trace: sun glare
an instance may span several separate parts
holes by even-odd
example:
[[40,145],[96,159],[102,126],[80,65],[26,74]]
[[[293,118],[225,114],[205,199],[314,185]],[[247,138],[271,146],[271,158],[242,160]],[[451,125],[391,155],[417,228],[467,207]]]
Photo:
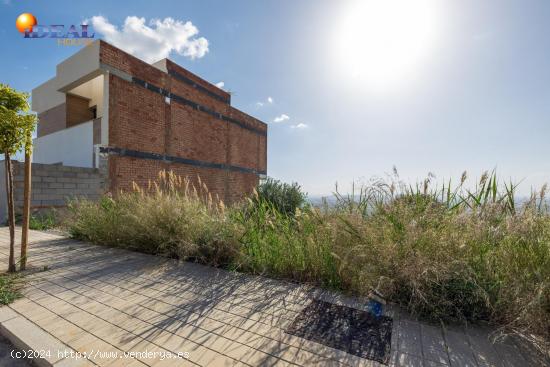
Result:
[[355,0],[346,10],[340,20],[334,33],[333,48],[337,58],[335,65],[345,78],[352,80],[367,88],[376,90],[392,88],[413,77],[423,60],[427,58],[435,40],[436,30],[436,0]]

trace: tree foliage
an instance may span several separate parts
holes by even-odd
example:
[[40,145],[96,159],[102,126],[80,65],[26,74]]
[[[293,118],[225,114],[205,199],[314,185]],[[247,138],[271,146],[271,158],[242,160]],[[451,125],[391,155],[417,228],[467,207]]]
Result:
[[36,124],[36,116],[29,113],[29,105],[28,101],[29,95],[26,93],[19,92],[5,84],[0,84],[0,151],[5,154],[12,155],[23,148],[27,149],[31,149],[33,143],[28,141]]
[[296,183],[288,184],[272,178],[268,178],[257,187],[258,201],[266,201],[273,205],[280,213],[289,214],[294,214],[297,208],[303,208],[307,203],[307,195],[302,191],[300,186]]
[[[16,271],[14,250],[15,224],[15,213],[13,181],[13,176],[11,164],[11,156],[15,154],[24,147],[26,154],[26,159],[30,158],[30,154],[32,147],[32,133],[36,124],[36,116],[29,113],[28,94],[19,92],[5,84],[0,84],[0,153],[4,153],[6,173],[6,189],[8,208],[8,218],[10,234],[10,247],[8,271],[12,272]],[[26,176],[30,179],[30,173],[25,172]],[[22,251],[24,262],[25,256],[25,251]]]

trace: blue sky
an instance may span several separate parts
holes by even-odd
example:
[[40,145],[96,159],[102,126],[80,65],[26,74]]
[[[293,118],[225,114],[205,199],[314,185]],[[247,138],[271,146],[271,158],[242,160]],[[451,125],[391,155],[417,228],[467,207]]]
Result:
[[[124,3],[113,1],[58,1],[54,2],[3,0],[0,4],[0,35],[3,51],[0,60],[0,80],[18,89],[28,91],[54,75],[56,65],[79,48],[57,46],[54,40],[24,40],[15,27],[15,20],[21,12],[32,12],[41,24],[78,24],[95,16],[101,16],[121,31],[127,16],[144,17],[146,26],[154,28],[150,21],[169,17],[182,22],[190,21],[197,30],[182,46],[181,54],[172,49],[170,58],[213,83],[224,81],[224,88],[232,92],[234,106],[270,124],[268,150],[268,175],[288,182],[297,180],[311,195],[330,194],[336,181],[342,186],[386,173],[396,166],[402,178],[414,182],[432,172],[440,179],[459,176],[466,169],[472,178],[496,167],[503,178],[523,180],[521,190],[524,194],[550,180],[550,11],[550,1],[495,0],[425,1],[426,9],[402,11],[398,8],[377,14],[377,5],[356,8],[353,1],[304,0],[300,1],[135,1]],[[201,58],[190,48],[201,36],[208,41],[208,49]],[[397,43],[395,50],[364,46],[387,40],[388,31]],[[348,28],[350,14],[374,26]],[[283,114],[290,118],[280,122],[272,122]],[[423,11],[429,11],[429,22],[425,20]]]

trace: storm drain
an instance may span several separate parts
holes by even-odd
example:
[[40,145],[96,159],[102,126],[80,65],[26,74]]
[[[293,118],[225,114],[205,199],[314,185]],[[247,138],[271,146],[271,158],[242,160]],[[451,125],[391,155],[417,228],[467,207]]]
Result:
[[368,312],[352,308],[317,300],[313,300],[309,305],[300,312],[286,331],[289,334],[304,338],[363,358],[387,364],[389,360],[390,355],[392,324],[392,318],[385,316],[377,317]]

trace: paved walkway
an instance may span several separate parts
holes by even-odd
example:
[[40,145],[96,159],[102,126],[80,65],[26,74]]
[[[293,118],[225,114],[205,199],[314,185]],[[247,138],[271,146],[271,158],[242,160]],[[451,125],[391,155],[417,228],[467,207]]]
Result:
[[[3,332],[21,333],[25,330],[36,330],[33,344],[53,344],[68,353],[72,351],[88,352],[87,359],[76,361],[68,355],[50,355],[50,365],[149,366],[282,366],[298,365],[339,366],[383,366],[378,363],[363,359],[329,347],[286,334],[284,329],[313,297],[362,309],[365,300],[351,299],[305,286],[259,277],[233,273],[208,267],[117,249],[101,247],[69,239],[50,233],[31,231],[30,263],[33,269],[42,269],[27,276],[24,297],[11,305],[0,308],[0,324]],[[391,366],[501,366],[506,367],[543,365],[532,353],[510,339],[494,344],[489,341],[487,330],[443,327],[421,323],[402,312],[390,309],[386,313],[394,317]],[[0,227],[0,264],[7,265],[8,229]],[[167,358],[167,352],[178,353],[187,358]],[[138,352],[131,355],[124,356],[123,352]]]

